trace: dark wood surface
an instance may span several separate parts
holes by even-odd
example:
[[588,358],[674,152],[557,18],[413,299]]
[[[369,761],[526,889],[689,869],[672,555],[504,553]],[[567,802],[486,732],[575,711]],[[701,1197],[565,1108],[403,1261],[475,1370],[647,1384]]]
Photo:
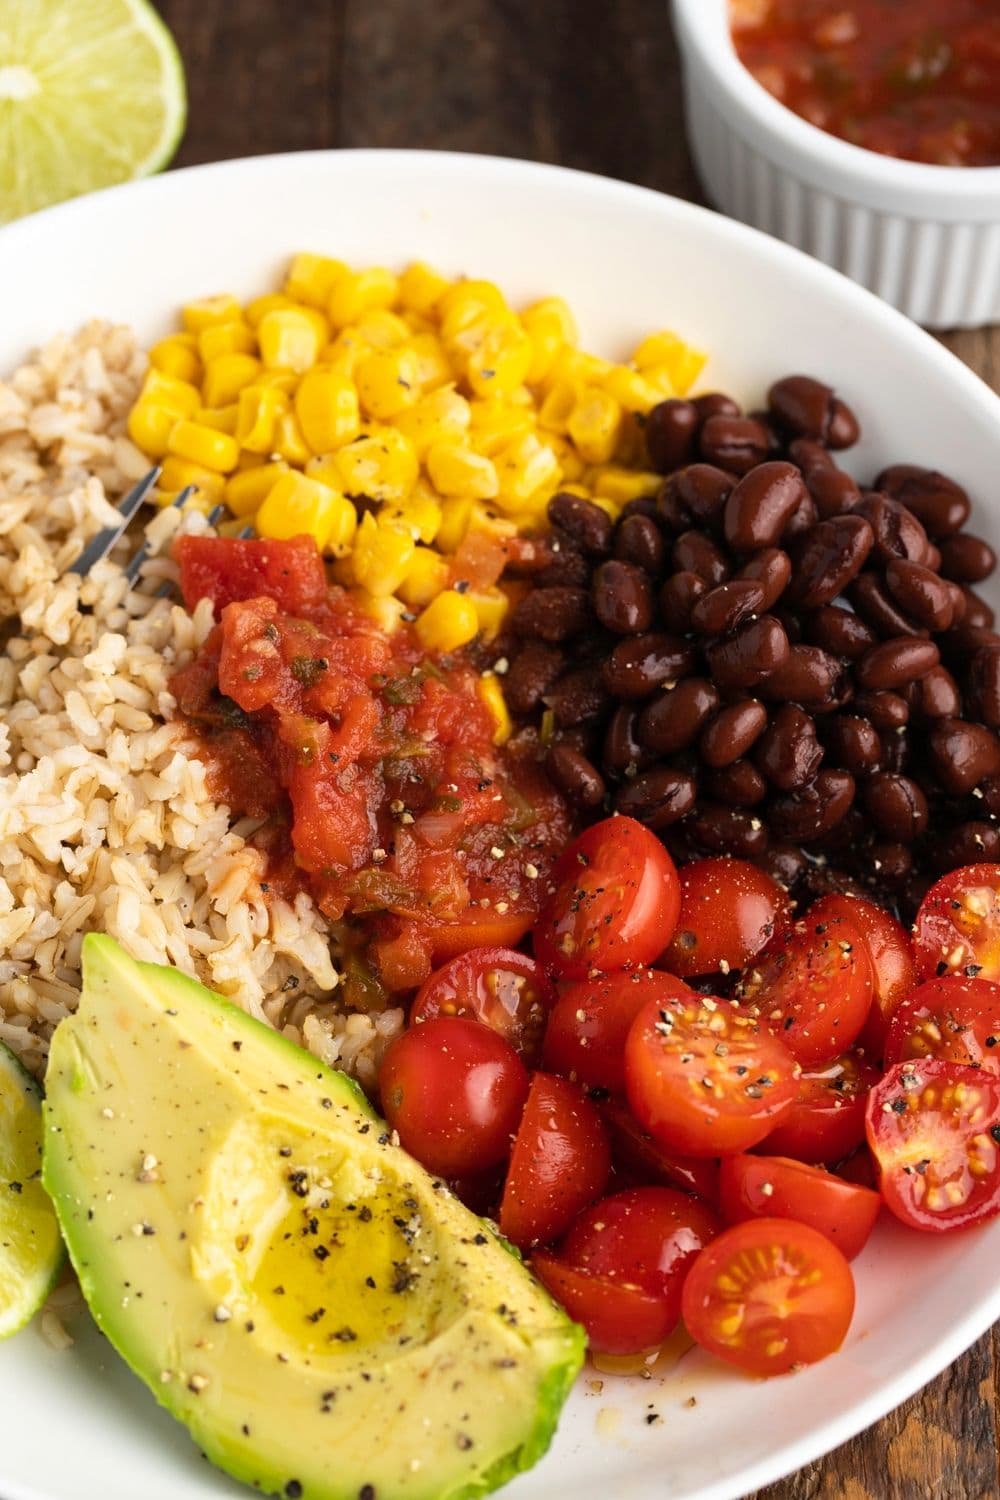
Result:
[[[602,173],[696,200],[702,196],[684,142],[677,59],[663,0],[199,0],[158,0],[186,59],[191,115],[177,165],[287,150],[359,146],[457,149],[542,160]],[[756,1500],[987,1500],[1000,1494],[997,1449],[1000,1343],[996,1329],[946,1373],[889,1417],[824,1460],[761,1492]],[[1000,389],[1000,329],[945,335],[944,342]]]

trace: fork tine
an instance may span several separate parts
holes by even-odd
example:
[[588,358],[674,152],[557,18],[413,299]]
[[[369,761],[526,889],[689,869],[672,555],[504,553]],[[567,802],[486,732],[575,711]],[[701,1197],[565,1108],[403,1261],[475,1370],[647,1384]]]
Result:
[[79,556],[66,571],[86,576],[94,565],[108,555],[156,483],[161,471],[157,465],[120,501],[118,508],[118,520],[100,531],[94,536]]
[[[209,525],[215,527],[226,513],[226,505],[219,503],[208,513],[207,520]],[[168,581],[163,583],[157,591],[156,598],[161,599],[170,598],[177,590],[177,583]]]
[[[149,543],[144,540],[142,544],[131,558],[124,570],[125,576],[130,586],[134,586],[138,579],[141,568],[150,555]],[[184,505],[196,492],[196,486],[190,485],[179,491],[173,503],[171,508],[181,509]]]

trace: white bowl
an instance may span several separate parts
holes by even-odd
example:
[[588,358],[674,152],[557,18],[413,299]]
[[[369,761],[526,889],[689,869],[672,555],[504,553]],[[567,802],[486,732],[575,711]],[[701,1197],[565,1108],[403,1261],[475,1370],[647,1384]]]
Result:
[[[646,330],[671,326],[713,352],[704,387],[723,387],[754,405],[774,378],[790,371],[816,372],[836,385],[864,422],[864,438],[855,455],[860,474],[899,459],[938,464],[980,496],[991,496],[1000,462],[1000,400],[917,327],[844,279],[775,241],[705,211],[642,189],[548,167],[462,155],[348,152],[261,158],[180,172],[75,201],[0,231],[0,284],[15,288],[0,326],[0,370],[38,342],[97,313],[131,321],[146,339],[168,327],[182,298],[226,288],[245,295],[271,286],[291,251],[309,247],[360,262],[402,264],[414,256],[499,281],[515,300],[561,291],[577,310],[587,346],[619,356]],[[693,1353],[662,1381],[606,1378],[599,1396],[582,1380],[568,1405],[551,1455],[510,1488],[511,1500],[544,1500],[563,1492],[581,1500],[732,1500],[819,1456],[883,1415],[952,1361],[1000,1315],[1000,1223],[961,1236],[925,1237],[883,1222],[858,1264],[859,1307],[845,1348],[822,1365],[765,1386]],[[0,1491],[6,1500],[211,1500],[243,1493],[201,1461],[194,1446],[87,1326],[72,1352],[55,1353],[30,1329],[0,1347],[0,1403],[4,1412]],[[977,526],[1000,546],[1000,510],[977,511]],[[647,1402],[664,1420],[646,1425]]]
[[687,133],[701,179],[712,201],[727,214],[786,240],[852,277],[917,321],[931,327],[971,327],[1000,321],[1000,167],[945,167],[894,159],[850,144],[815,127],[776,100],[739,61],[730,36],[727,0],[672,0],[683,65]]

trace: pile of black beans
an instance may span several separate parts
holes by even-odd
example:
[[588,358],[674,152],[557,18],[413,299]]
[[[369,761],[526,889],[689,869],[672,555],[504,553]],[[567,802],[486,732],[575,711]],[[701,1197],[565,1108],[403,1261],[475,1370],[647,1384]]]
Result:
[[522,551],[508,573],[532,584],[515,608],[505,693],[512,713],[536,722],[549,710],[548,771],[584,815],[625,812],[656,830],[679,859],[722,853],[753,859],[802,894],[832,888],[866,888],[906,910],[937,874],[960,864],[1000,859],[1000,648],[991,607],[973,591],[994,569],[996,557],[986,542],[964,531],[971,503],[961,486],[934,470],[894,463],[864,488],[836,463],[832,452],[852,446],[860,433],[853,413],[825,383],[797,374],[772,385],[765,410],[748,414],[721,393],[664,402],[650,412],[643,427],[651,466],[666,476],[657,497],[630,502],[616,522],[587,499],[561,492],[549,504],[550,533]]

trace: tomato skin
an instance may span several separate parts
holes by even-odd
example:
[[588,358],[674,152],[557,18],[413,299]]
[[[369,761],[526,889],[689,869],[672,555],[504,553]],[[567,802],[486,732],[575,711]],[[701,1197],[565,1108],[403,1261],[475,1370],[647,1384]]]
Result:
[[717,1235],[723,1225],[715,1213],[684,1193],[660,1186],[629,1189],[599,1200],[577,1218],[561,1246],[561,1256],[573,1265],[595,1275],[639,1286],[643,1291],[663,1299],[669,1311],[672,1330],[679,1318],[683,1278],[699,1251]]
[[788,894],[772,877],[747,861],[719,856],[695,861],[680,868],[680,911],[672,939],[658,960],[658,965],[683,979],[743,968],[755,959],[789,922]]
[[838,917],[816,921],[811,912],[744,977],[739,996],[776,1033],[803,1067],[820,1066],[851,1046],[864,1026],[871,1005],[873,989],[872,967],[864,939],[857,925]]
[[504,1037],[529,1062],[537,1060],[546,1019],[556,1000],[555,988],[533,959],[515,950],[496,947],[475,948],[456,957],[430,975],[418,991],[410,1011],[410,1025],[421,1024],[440,1015],[463,1015],[487,1025]]
[[600,1110],[610,1135],[613,1160],[617,1171],[643,1185],[656,1185],[675,1188],[698,1197],[716,1210],[719,1205],[719,1162],[713,1158],[689,1157],[666,1151],[641,1126],[623,1101],[613,1099],[601,1104]]
[[828,894],[812,905],[807,915],[812,920],[825,921],[835,916],[850,921],[861,931],[873,969],[873,1002],[859,1042],[871,1056],[879,1056],[893,1012],[898,1004],[916,985],[917,975],[912,943],[905,929],[891,913],[869,901],[842,894]]
[[878,1167],[880,1191],[886,1204],[902,1222],[922,1231],[941,1232],[963,1229],[1000,1214],[1000,1079],[995,1074],[939,1059],[905,1061],[891,1067],[869,1097],[866,1116],[867,1139]]
[[534,1075],[515,1138],[497,1221],[503,1234],[521,1249],[558,1239],[582,1210],[602,1194],[607,1184],[611,1163],[608,1140],[598,1110],[578,1086],[556,1076],[539,1072]]
[[799,1080],[798,1094],[791,1108],[756,1149],[760,1153],[791,1157],[812,1164],[831,1164],[839,1161],[857,1148],[865,1138],[865,1110],[868,1093],[881,1076],[880,1071],[855,1052],[850,1052],[815,1070],[804,1070]]
[[618,815],[591,826],[561,855],[553,870],[551,892],[540,913],[534,931],[534,953],[542,964],[568,978],[584,978],[594,969],[610,972],[651,963],[668,943],[675,927],[680,902],[678,876],[672,859],[655,835],[634,819]]
[[392,1042],[384,1055],[379,1075],[383,1112],[390,1126],[398,1132],[402,1145],[431,1171],[447,1177],[461,1177],[479,1172],[509,1155],[510,1141],[528,1094],[528,1074],[513,1048],[493,1030],[464,1018],[441,1018],[408,1029]]
[[796,1096],[798,1069],[785,1044],[750,1017],[744,1016],[733,1002],[694,995],[690,1001],[648,1002],[636,1017],[626,1043],[625,1066],[628,1103],[638,1123],[669,1151],[691,1156],[716,1156],[746,1149],[762,1140],[790,1107]]
[[[687,1275],[682,1298],[682,1316],[690,1334],[700,1346],[753,1375],[777,1375],[817,1361],[836,1351],[846,1336],[854,1311],[855,1293],[853,1276],[844,1255],[814,1228],[794,1221],[775,1217],[749,1220],[727,1229],[702,1252]],[[783,1316],[774,1309],[780,1296]]]
[[316,607],[325,600],[329,587],[322,557],[313,538],[305,535],[282,541],[255,539],[183,536],[174,545],[174,555],[181,567],[181,592],[186,606],[191,611],[201,598],[211,598],[218,619],[226,605],[266,595],[275,600],[283,610],[295,615]]
[[859,1254],[870,1236],[882,1204],[879,1194],[871,1189],[848,1182],[818,1168],[787,1158],[742,1154],[722,1160],[720,1175],[721,1206],[724,1217],[730,1225],[753,1218],[772,1217],[787,1218],[809,1225],[834,1243],[849,1261]]
[[442,965],[474,948],[485,947],[513,948],[530,932],[534,918],[531,912],[510,912],[503,914],[488,910],[472,908],[464,917],[429,928],[429,934],[433,963]]
[[914,926],[914,938],[918,976],[921,981],[955,972],[992,981],[1000,981],[1000,864],[976,864],[951,871],[936,882],[926,894],[918,910]]
[[899,1006],[894,1014],[885,1045],[884,1060],[887,1067],[909,1059],[929,1057],[940,1058],[1000,1074],[1000,986],[990,981],[955,975],[928,981],[913,991]]
[[624,1054],[627,1037],[633,1021],[643,1005],[652,1000],[666,1001],[692,994],[682,982],[657,970],[639,969],[627,974],[617,973],[575,982],[564,988],[550,1016],[545,1036],[543,1055],[547,1069],[578,1080],[586,1086],[604,1088],[619,1095],[625,1088]]
[[672,1330],[671,1313],[663,1299],[625,1282],[591,1274],[551,1252],[540,1250],[533,1252],[530,1263],[534,1273],[571,1317],[586,1328],[590,1350],[615,1355],[637,1354],[653,1349],[667,1338]]

